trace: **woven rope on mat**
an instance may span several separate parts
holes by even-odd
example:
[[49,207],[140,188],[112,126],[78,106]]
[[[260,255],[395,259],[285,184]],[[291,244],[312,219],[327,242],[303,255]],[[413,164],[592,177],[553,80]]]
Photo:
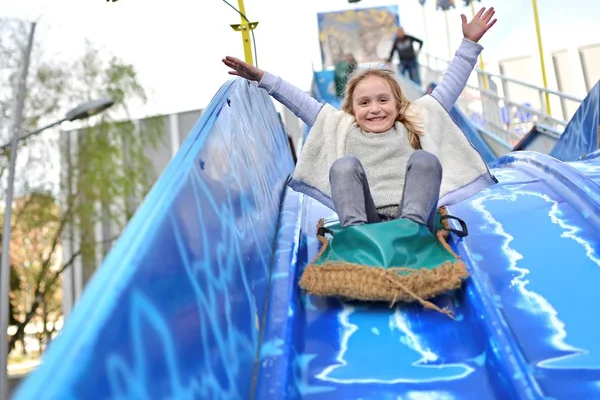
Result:
[[[441,243],[457,260],[453,263],[448,261],[433,269],[415,269],[402,267],[388,268],[375,267],[343,262],[328,262],[315,267],[314,263],[328,247],[328,240],[322,236],[317,236],[322,245],[321,249],[317,255],[304,271],[299,283],[301,288],[313,295],[331,297],[339,297],[367,301],[389,301],[392,307],[396,302],[412,302],[417,301],[425,308],[436,310],[453,318],[451,311],[442,309],[426,299],[460,288],[463,280],[469,275],[465,265],[456,255],[447,243],[448,231],[442,230],[437,232],[436,237]],[[317,229],[325,224],[321,218],[317,225]],[[445,228],[447,221],[443,221]]]

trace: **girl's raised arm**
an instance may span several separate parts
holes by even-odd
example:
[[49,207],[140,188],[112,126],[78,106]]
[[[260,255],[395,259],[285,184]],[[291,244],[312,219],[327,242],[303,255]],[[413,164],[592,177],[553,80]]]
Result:
[[463,90],[477,62],[477,57],[483,49],[481,45],[464,38],[461,44],[440,83],[433,91],[431,95],[438,100],[443,107],[448,111],[453,107]]
[[483,49],[483,47],[477,43],[496,22],[498,20],[493,18],[495,12],[493,7],[486,11],[484,7],[478,12],[471,22],[467,23],[466,16],[461,15],[464,39],[454,57],[439,86],[434,89],[432,96],[438,100],[446,110],[450,110],[453,106],[464,89],[470,75],[477,62],[477,58]]
[[266,71],[261,70],[234,57],[227,56],[222,60],[225,65],[232,69],[228,74],[239,76],[246,79],[259,82],[259,87],[263,88],[274,98],[284,105],[310,127],[314,124],[317,116],[323,105],[319,102],[303,91],[280,78],[273,75]]

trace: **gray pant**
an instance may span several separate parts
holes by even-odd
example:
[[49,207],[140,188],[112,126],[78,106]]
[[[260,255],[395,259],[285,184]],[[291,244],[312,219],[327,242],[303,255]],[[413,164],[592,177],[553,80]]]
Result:
[[[377,222],[392,219],[378,213],[371,194],[365,172],[359,160],[353,156],[344,156],[333,163],[330,169],[330,182],[332,198],[334,206],[343,227]],[[406,218],[423,225],[427,225],[433,233],[437,205],[442,177],[442,167],[436,156],[423,150],[417,150],[410,157],[407,163],[402,199],[395,218]]]

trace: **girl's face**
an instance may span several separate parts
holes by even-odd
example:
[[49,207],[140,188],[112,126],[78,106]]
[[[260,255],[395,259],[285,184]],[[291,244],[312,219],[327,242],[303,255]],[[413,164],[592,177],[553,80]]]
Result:
[[382,78],[375,76],[368,76],[357,85],[353,94],[353,113],[359,126],[365,131],[375,133],[382,133],[392,128],[395,122],[397,115],[397,105],[391,89],[387,82]]

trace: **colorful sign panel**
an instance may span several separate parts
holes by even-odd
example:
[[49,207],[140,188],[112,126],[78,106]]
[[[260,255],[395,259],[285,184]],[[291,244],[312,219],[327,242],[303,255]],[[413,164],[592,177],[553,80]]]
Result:
[[317,14],[320,44],[323,68],[333,67],[335,63],[344,59],[347,54],[352,54],[359,63],[384,61],[389,55],[395,31],[399,25],[399,15],[397,6],[380,7],[321,13]]

